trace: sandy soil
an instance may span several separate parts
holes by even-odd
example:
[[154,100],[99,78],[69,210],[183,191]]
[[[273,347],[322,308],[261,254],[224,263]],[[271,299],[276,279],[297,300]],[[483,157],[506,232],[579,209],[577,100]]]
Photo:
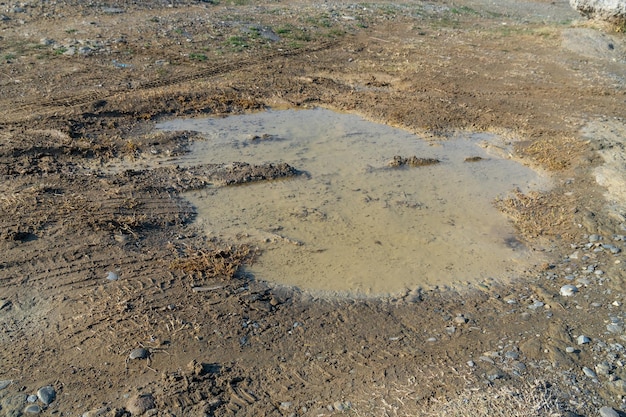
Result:
[[[624,330],[607,331],[610,318],[623,320],[624,254],[614,254],[602,243],[624,247],[621,193],[608,193],[595,179],[604,160],[623,151],[626,66],[624,35],[581,22],[565,1],[457,1],[372,3],[254,2],[85,2],[62,0],[54,2],[2,3],[0,31],[0,379],[12,382],[0,391],[0,415],[18,416],[27,404],[25,397],[51,384],[58,395],[42,414],[72,416],[102,408],[102,415],[141,414],[133,396],[149,395],[155,406],[147,415],[180,416],[221,415],[415,415],[442,401],[476,394],[491,385],[519,387],[538,379],[551,386],[566,411],[594,416],[600,406],[624,407]],[[515,158],[550,173],[556,184],[551,191],[499,202],[499,207],[510,216],[525,243],[549,259],[510,284],[492,280],[462,288],[415,291],[383,299],[320,299],[290,288],[272,288],[236,275],[239,264],[251,261],[255,250],[230,242],[209,241],[194,224],[195,210],[179,193],[203,186],[211,179],[238,182],[251,169],[260,180],[271,180],[274,171],[259,175],[255,166],[227,172],[221,166],[104,172],[102,165],[113,160],[137,161],[184,152],[197,137],[189,132],[167,134],[153,130],[155,120],[172,117],[240,113],[267,108],[298,108],[317,106],[351,112],[441,141],[458,130],[495,132],[516,142]],[[611,370],[594,380],[582,370],[608,360]],[[559,288],[568,282],[580,286],[574,297],[559,296]],[[132,349],[147,348],[150,358],[127,360]],[[601,174],[619,184],[619,167]],[[578,346],[576,336],[587,335],[592,343]]]

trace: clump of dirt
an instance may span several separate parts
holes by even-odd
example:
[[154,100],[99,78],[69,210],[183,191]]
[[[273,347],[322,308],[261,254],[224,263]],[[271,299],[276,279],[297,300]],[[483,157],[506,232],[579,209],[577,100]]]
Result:
[[407,158],[400,156],[394,156],[392,161],[388,162],[388,166],[394,168],[403,167],[401,166],[420,167],[427,166],[437,164],[441,162],[440,160],[433,158],[425,158],[413,156]]
[[219,168],[212,176],[219,182],[225,185],[235,185],[249,183],[259,181],[272,180],[300,175],[300,172],[286,163],[256,165],[240,162],[235,162]]

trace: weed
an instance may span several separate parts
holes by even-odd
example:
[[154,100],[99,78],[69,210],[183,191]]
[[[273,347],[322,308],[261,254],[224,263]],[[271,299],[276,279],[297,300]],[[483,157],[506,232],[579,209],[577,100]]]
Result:
[[207,55],[206,55],[202,53],[191,53],[189,56],[189,58],[193,61],[203,62],[207,60],[208,59]]
[[459,6],[461,7],[457,7],[450,9],[450,12],[454,14],[462,14],[476,15],[480,14],[474,9],[470,7],[466,6]]
[[257,255],[257,250],[247,245],[241,245],[237,246],[229,246],[225,248],[214,247],[206,249],[195,250],[187,247],[184,254],[170,264],[170,269],[181,270],[186,273],[205,278],[213,278],[222,277],[228,279],[234,278],[240,267],[245,263],[249,263],[253,261]]
[[230,47],[236,51],[241,51],[249,46],[244,37],[240,36],[232,36],[228,38],[227,43]]

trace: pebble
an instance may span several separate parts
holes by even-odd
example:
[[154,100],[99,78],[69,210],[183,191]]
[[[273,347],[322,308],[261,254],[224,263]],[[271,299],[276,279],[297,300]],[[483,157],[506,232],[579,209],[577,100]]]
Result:
[[608,331],[612,333],[620,333],[623,331],[623,327],[621,324],[615,323],[611,323],[606,326],[607,330]]
[[149,357],[149,352],[147,349],[143,348],[137,348],[133,350],[132,350],[129,355],[129,359],[145,359]]
[[589,236],[589,241],[590,243],[594,243],[600,241],[602,239],[601,236],[600,236],[596,234],[593,234]]
[[563,285],[560,290],[560,294],[563,296],[571,296],[578,292],[578,288],[576,286],[569,284],[565,285]]
[[566,347],[566,352],[569,353],[573,353],[575,352],[575,348],[570,346]]
[[606,406],[604,406],[599,409],[599,413],[601,417],[619,417],[619,413],[615,410],[613,408]]
[[351,407],[352,406],[350,402],[345,402],[337,401],[333,403],[333,407],[335,410],[340,412],[349,410]]
[[613,368],[611,366],[607,361],[600,363],[595,366],[596,373],[604,376],[608,376]]
[[12,380],[0,380],[0,390],[2,390],[7,387],[12,383]]
[[425,341],[432,343],[432,342],[436,342],[438,340],[434,337],[431,337],[429,338]]
[[462,315],[459,315],[454,318],[454,322],[458,324],[464,324],[468,322],[468,319]]
[[39,399],[43,404],[48,405],[54,401],[56,397],[56,392],[52,386],[44,386],[37,391],[37,396]]
[[590,342],[590,340],[587,336],[583,335],[579,335],[577,338],[577,342],[579,346],[580,345],[586,344]]
[[281,402],[279,408],[284,411],[288,410],[291,407],[292,403],[287,401],[288,402]]
[[480,356],[479,359],[484,362],[490,363],[491,364],[495,364],[495,362],[490,358],[486,356]]
[[544,303],[540,301],[535,301],[534,303],[527,307],[532,310],[536,310],[544,306]]
[[39,398],[35,395],[29,395],[27,398],[27,402],[31,403],[35,403],[38,399]]
[[470,360],[466,362],[469,367],[473,367],[475,366],[475,362],[471,360]]
[[29,404],[31,405],[26,406],[23,412],[26,414],[38,414],[42,412],[42,410],[40,406],[36,404]]
[[604,247],[603,248],[608,250],[613,254],[619,254],[621,251],[621,249],[614,245],[610,244],[606,244],[602,246]]
[[587,367],[583,367],[582,370],[585,375],[590,378],[595,379],[597,378],[597,374],[591,369]]
[[109,411],[108,407],[102,407],[102,408],[91,410],[82,414],[82,417],[98,417],[103,416]]
[[112,271],[109,271],[107,275],[107,279],[110,281],[115,281],[119,279],[119,275],[116,273]]
[[508,359],[512,359],[515,360],[519,358],[519,353],[515,351],[507,351],[504,356]]

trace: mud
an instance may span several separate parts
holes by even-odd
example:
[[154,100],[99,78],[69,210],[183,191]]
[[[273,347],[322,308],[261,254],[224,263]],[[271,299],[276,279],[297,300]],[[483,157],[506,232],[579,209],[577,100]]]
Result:
[[[623,352],[609,351],[623,342],[623,334],[607,331],[609,318],[623,319],[624,259],[601,246],[609,243],[623,248],[620,191],[610,182],[599,185],[596,174],[615,182],[615,171],[602,171],[603,163],[623,159],[619,138],[623,136],[625,69],[617,54],[624,50],[624,36],[580,21],[565,1],[490,2],[479,0],[369,4],[293,2],[254,3],[179,1],[169,7],[159,2],[88,4],[69,0],[50,3],[5,3],[1,12],[0,109],[0,381],[12,381],[0,391],[0,415],[21,415],[28,395],[50,384],[57,396],[42,414],[75,415],[104,408],[113,416],[155,406],[145,414],[186,416],[213,415],[415,415],[450,399],[481,394],[488,387],[520,387],[537,378],[548,383],[569,411],[592,416],[604,405],[623,409]],[[513,158],[550,173],[554,186],[547,191],[523,192],[501,200],[497,206],[510,217],[523,244],[546,257],[544,262],[504,284],[489,280],[465,289],[437,288],[372,299],[327,298],[247,279],[241,268],[255,261],[256,253],[241,242],[209,238],[195,222],[199,212],[181,195],[229,178],[262,178],[255,186],[292,169],[261,165],[261,175],[251,161],[217,161],[213,166],[169,167],[168,160],[185,153],[201,139],[191,133],[155,132],[154,123],[177,117],[233,115],[266,109],[322,107],[352,113],[436,140],[447,140],[460,132],[496,134],[514,141]],[[592,380],[581,370],[604,360],[616,363],[611,375]],[[558,292],[574,274],[578,295],[563,298]],[[149,350],[151,360],[126,360],[137,347]],[[587,335],[593,343],[577,347],[578,335]],[[509,350],[519,353],[516,360],[504,356]],[[250,163],[233,170],[233,162]],[[437,169],[440,164],[410,170]]]

